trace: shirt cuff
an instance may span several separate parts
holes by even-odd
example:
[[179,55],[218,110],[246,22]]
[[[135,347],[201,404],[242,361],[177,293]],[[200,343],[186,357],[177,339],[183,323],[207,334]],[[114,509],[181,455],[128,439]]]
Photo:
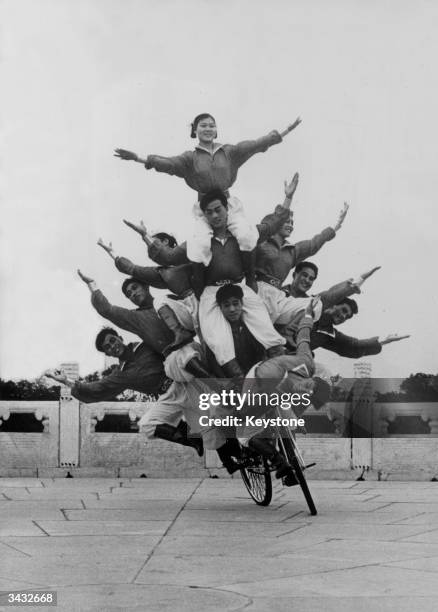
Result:
[[88,283],[88,285],[91,291],[94,292],[98,289],[97,284],[95,281],[91,281],[93,282]]

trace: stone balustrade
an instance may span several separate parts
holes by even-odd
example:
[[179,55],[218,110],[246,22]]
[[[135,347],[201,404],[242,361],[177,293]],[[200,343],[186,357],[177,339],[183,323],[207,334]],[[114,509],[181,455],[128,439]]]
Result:
[[[63,394],[59,402],[21,401],[0,401],[0,476],[28,475],[51,476],[79,475],[160,476],[205,476],[205,468],[212,469],[219,467],[215,453],[208,452],[205,459],[201,459],[189,448],[159,440],[148,440],[144,434],[139,433],[137,424],[145,409],[144,404],[133,402],[109,402],[83,405],[67,394]],[[323,477],[338,476],[352,477],[356,468],[382,478],[391,477],[430,478],[437,475],[438,441],[438,403],[375,403],[363,398],[351,401],[326,404],[321,410],[308,409],[304,414],[306,433],[298,433],[298,440],[306,463],[316,462],[317,466],[309,476]]]

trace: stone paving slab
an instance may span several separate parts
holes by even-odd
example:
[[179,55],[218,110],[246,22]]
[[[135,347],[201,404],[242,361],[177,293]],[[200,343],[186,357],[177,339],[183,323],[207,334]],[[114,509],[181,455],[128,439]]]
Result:
[[294,610],[302,612],[387,612],[436,612],[437,606],[437,600],[433,597],[387,597],[383,596],[343,597],[320,597],[314,596],[304,597],[297,596],[293,597],[257,597],[245,608],[245,612],[290,612]]
[[[187,610],[265,612],[285,611],[388,612],[432,612],[438,609],[438,487],[436,483],[358,481],[310,481],[310,486],[318,508],[318,516],[311,517],[300,488],[287,489],[275,482],[272,504],[265,508],[256,506],[247,494],[239,477],[212,479],[64,479],[0,479],[0,591],[42,588],[58,590],[58,610],[183,612]],[[39,611],[52,608],[25,607]]]
[[43,536],[45,535],[34,521],[15,518],[9,518],[7,519],[3,519],[0,523],[0,538],[4,536]]
[[295,561],[280,562],[277,558],[268,557],[263,553],[263,546],[255,552],[260,554],[242,555],[242,551],[234,553],[232,562],[224,562],[223,552],[218,552],[217,556],[213,556],[207,551],[202,551],[202,555],[197,556],[191,555],[186,556],[179,551],[178,555],[156,554],[151,560],[136,579],[136,583],[151,584],[168,584],[171,579],[173,584],[203,586],[219,586],[229,583],[251,582],[255,580],[260,580],[261,568],[263,566],[263,580],[267,580],[282,577],[286,578],[307,573],[322,571],[329,571],[351,567],[352,563],[339,560],[320,560],[312,558],[300,559],[299,563]]
[[63,521],[40,521],[36,524],[47,533],[44,535],[55,536],[97,536],[102,535],[106,536],[119,535],[161,535],[172,525],[172,521],[166,521],[156,520],[154,521]]
[[64,513],[68,521],[140,521],[155,520],[159,521],[164,520],[173,520],[178,512],[179,508],[167,509],[161,507],[155,508],[148,508],[144,507],[140,509],[115,508],[115,509],[100,508],[76,510],[65,510]]

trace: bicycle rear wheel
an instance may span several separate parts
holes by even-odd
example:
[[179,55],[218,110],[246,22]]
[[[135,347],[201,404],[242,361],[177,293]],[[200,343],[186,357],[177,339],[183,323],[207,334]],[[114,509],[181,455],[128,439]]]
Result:
[[307,503],[311,515],[313,516],[317,515],[317,510],[305,478],[302,466],[295,452],[294,444],[290,438],[280,438],[280,446],[292,468],[299,483]]
[[257,505],[268,506],[272,499],[272,483],[271,474],[266,459],[257,455],[248,459],[246,466],[241,468],[240,471],[242,479],[251,497]]

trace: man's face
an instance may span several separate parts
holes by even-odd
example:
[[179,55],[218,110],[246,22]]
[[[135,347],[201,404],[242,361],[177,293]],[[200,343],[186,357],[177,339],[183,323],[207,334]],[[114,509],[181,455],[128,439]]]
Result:
[[291,234],[293,230],[294,226],[292,217],[290,217],[290,219],[282,225],[278,231],[278,235],[285,239],[289,237]]
[[107,334],[104,339],[102,346],[103,351],[107,356],[119,358],[123,353],[126,347],[121,337],[113,334]]
[[231,323],[238,321],[241,317],[243,308],[242,301],[236,297],[232,297],[220,303],[220,308],[226,320]]
[[148,288],[144,285],[140,283],[136,282],[132,282],[126,287],[125,291],[126,296],[133,304],[137,306],[141,306],[150,296]]
[[212,200],[206,207],[204,212],[204,216],[206,220],[213,230],[221,230],[225,229],[227,225],[228,217],[227,210],[220,200]]
[[303,267],[300,271],[295,273],[293,277],[292,286],[300,292],[307,293],[311,288],[316,278],[315,272],[312,268],[308,267]]
[[327,310],[327,312],[330,316],[333,325],[339,325],[352,317],[353,313],[351,307],[347,304],[339,304],[334,306]]

